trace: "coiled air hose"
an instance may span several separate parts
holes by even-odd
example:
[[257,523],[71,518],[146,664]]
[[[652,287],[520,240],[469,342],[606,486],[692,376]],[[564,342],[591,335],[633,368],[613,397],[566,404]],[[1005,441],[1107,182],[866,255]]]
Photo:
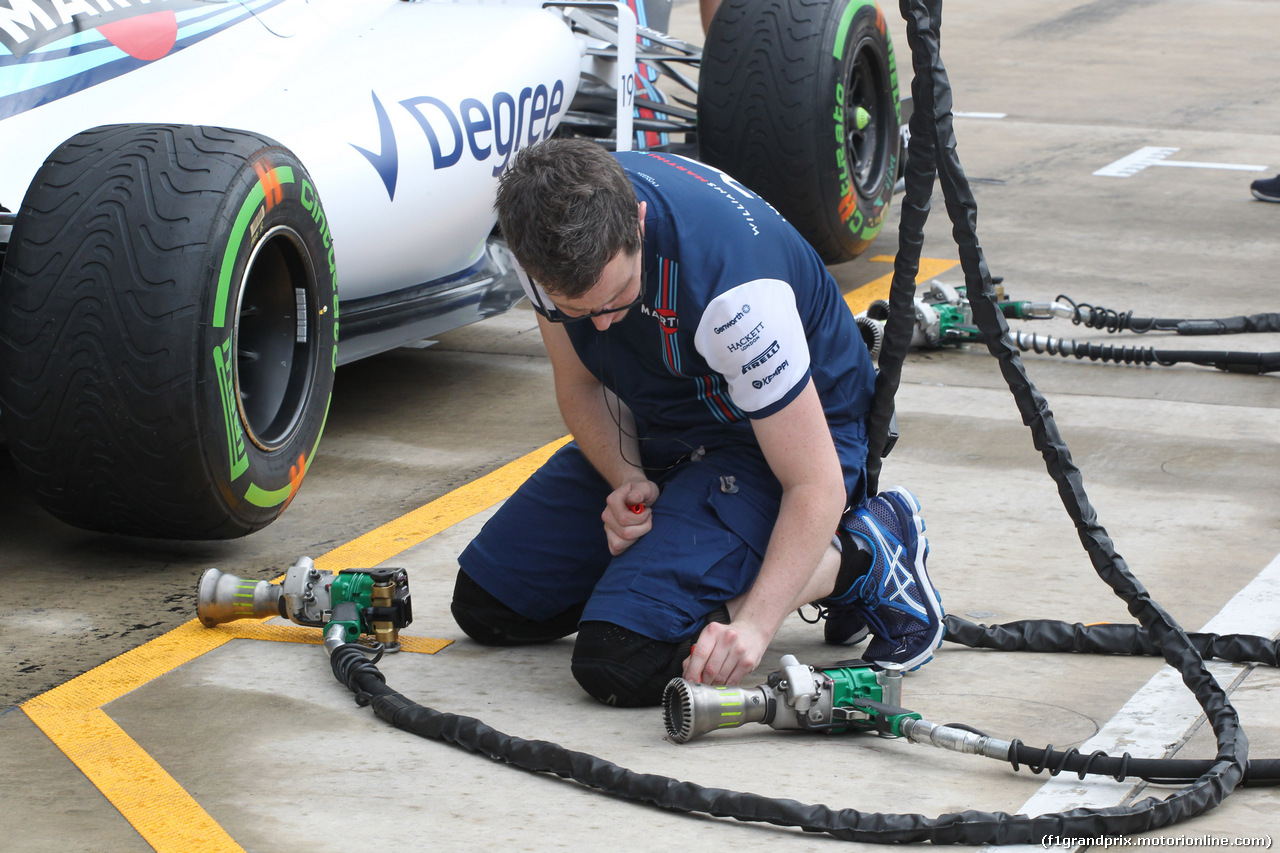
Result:
[[1234,351],[1161,350],[1148,347],[1129,347],[1080,341],[1035,333],[1018,332],[1014,340],[1020,350],[1046,354],[1120,364],[1154,365],[1169,366],[1183,362],[1214,367],[1227,372],[1254,374],[1263,374],[1280,370],[1280,352],[1262,353]]
[[1280,331],[1280,313],[1264,313],[1226,318],[1203,319],[1135,317],[1132,310],[1123,312],[1074,300],[1063,294],[1059,294],[1054,301],[1070,307],[1072,323],[1090,328],[1103,329],[1110,333],[1125,331],[1141,334],[1153,331],[1168,331],[1188,336],[1259,333],[1275,332]]
[[[914,101],[899,242],[871,424],[868,481],[874,494],[911,331],[914,288],[935,176],[939,179],[960,257],[973,316],[1010,389],[1097,574],[1127,605],[1139,626],[1068,626],[1064,623],[1030,622],[984,628],[948,618],[949,640],[982,647],[1158,654],[1179,672],[1206,715],[1217,740],[1217,756],[1210,761],[1169,764],[1151,759],[1152,779],[1174,779],[1183,786],[1161,801],[1150,797],[1128,806],[1031,816],[969,810],[930,818],[916,814],[867,813],[706,787],[651,774],[638,774],[596,757],[542,741],[530,741],[506,735],[473,718],[444,713],[416,704],[388,687],[373,661],[350,645],[337,645],[330,658],[334,674],[380,717],[405,731],[453,744],[529,770],[550,773],[622,797],[670,809],[793,827],[858,842],[1038,843],[1047,836],[1095,837],[1137,833],[1164,827],[1214,808],[1240,784],[1248,771],[1248,745],[1234,708],[1205,666],[1202,654],[1220,656],[1253,651],[1275,664],[1275,643],[1264,638],[1192,638],[1155,602],[1115,550],[1084,491],[1082,477],[1058,431],[1046,401],[1027,376],[995,298],[991,277],[976,236],[976,205],[956,153],[950,84],[939,53],[941,0],[899,0],[912,55]],[[1102,757],[1030,749],[1020,745],[1011,759],[1040,769],[1093,772],[1104,764]],[[1120,757],[1107,773],[1131,770],[1137,760]]]

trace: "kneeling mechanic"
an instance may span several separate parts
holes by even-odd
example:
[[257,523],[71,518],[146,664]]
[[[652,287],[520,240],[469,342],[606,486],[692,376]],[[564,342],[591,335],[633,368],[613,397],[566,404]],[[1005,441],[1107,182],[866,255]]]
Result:
[[843,646],[871,636],[863,659],[915,669],[930,660],[943,635],[942,608],[926,570],[928,547],[917,501],[905,488],[866,496],[867,417],[875,379],[869,353],[837,286],[813,249],[769,205],[721,172],[679,156],[654,152],[610,153],[591,141],[553,139],[525,148],[502,176],[496,203],[501,231],[518,260],[553,369],[557,402],[573,438],[511,496],[463,552],[451,609],[460,627],[477,642],[493,645],[539,644],[577,633],[571,664],[575,679],[597,700],[619,706],[656,705],[671,677],[734,686],[757,666],[787,614],[809,602],[819,604],[826,642]]

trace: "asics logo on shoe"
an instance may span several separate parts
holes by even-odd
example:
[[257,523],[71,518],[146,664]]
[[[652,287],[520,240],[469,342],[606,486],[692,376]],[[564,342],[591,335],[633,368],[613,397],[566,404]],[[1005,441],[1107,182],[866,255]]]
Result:
[[891,580],[896,586],[893,592],[887,596],[887,600],[901,602],[922,618],[927,620],[927,613],[925,609],[910,593],[910,588],[914,586],[914,581],[907,569],[900,564],[894,562],[886,574],[885,586],[887,587]]
[[927,621],[929,615],[922,604],[918,602],[911,592],[916,583],[909,570],[902,564],[901,559],[906,549],[903,544],[889,545],[876,525],[868,525],[886,562],[884,577],[881,588],[882,600],[899,603]]

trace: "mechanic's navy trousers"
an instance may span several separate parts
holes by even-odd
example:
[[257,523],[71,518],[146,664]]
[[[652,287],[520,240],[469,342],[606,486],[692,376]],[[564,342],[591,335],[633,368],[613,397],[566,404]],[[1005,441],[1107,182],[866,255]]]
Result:
[[[564,446],[508,499],[459,557],[460,567],[480,586],[522,616],[541,622],[585,601],[581,621],[607,621],[657,640],[674,642],[694,636],[714,609],[747,590],[755,579],[779,509],[781,487],[758,449],[741,445],[721,451],[709,451],[703,459],[683,462],[661,475],[653,475],[662,492],[652,508],[653,528],[617,557],[610,555],[601,516],[611,489],[574,442]],[[734,478],[726,491],[724,477]]]

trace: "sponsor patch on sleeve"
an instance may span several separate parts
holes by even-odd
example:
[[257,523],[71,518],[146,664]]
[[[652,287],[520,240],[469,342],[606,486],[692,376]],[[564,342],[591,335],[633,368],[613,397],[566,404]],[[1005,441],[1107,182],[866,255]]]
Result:
[[785,282],[774,279],[761,279],[740,285],[718,296],[705,310],[695,337],[695,346],[711,367],[725,377],[733,402],[747,413],[761,412],[783,399],[807,377],[810,364],[809,349],[792,288]]

